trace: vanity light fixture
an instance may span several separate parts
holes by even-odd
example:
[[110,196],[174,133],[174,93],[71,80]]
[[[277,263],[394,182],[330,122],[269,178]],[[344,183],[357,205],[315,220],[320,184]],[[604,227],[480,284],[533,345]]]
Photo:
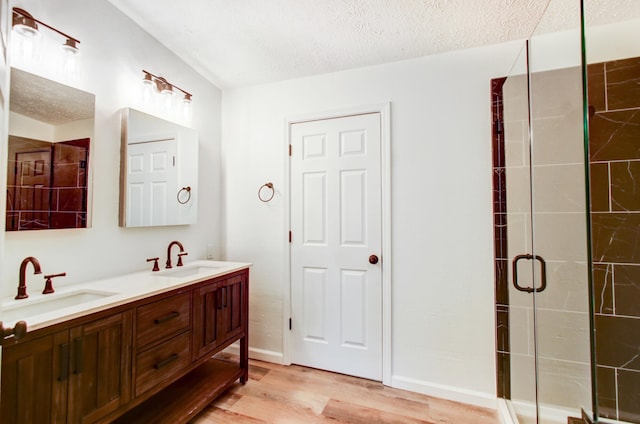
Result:
[[166,80],[166,78],[155,75],[143,69],[143,100],[146,102],[150,101],[154,91],[158,93],[162,96],[162,102],[163,106],[167,111],[171,109],[174,95],[175,93],[174,89],[181,92],[183,96],[178,107],[181,111],[184,117],[188,119],[190,116],[191,110],[192,94]]
[[16,32],[22,36],[27,37],[36,37],[39,33],[38,26],[35,20],[31,14],[19,8],[13,8],[13,28]]
[[12,28],[17,34],[24,38],[27,42],[23,44],[23,52],[21,52],[24,58],[34,54],[33,49],[33,45],[30,41],[39,36],[40,33],[39,24],[62,36],[65,41],[61,46],[65,55],[63,68],[65,72],[76,72],[79,40],[55,28],[36,18],[24,9],[14,7],[12,10]]

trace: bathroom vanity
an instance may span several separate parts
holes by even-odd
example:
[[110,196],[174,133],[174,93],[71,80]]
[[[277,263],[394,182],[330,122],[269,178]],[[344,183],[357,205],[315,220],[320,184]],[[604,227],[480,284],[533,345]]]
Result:
[[[24,318],[30,328],[24,338],[7,337],[2,342],[2,384],[0,418],[1,423],[36,423],[49,422],[86,423],[180,423],[188,421],[237,380],[244,384],[248,377],[248,304],[249,264],[207,261],[199,261],[187,266],[156,272],[144,272],[60,290],[53,295],[33,295],[34,299],[19,300],[24,306],[8,305],[9,317],[18,317],[21,308],[30,312]],[[239,361],[217,360],[212,356],[237,341],[240,346]],[[83,293],[74,304],[46,311],[46,303],[55,301]]]

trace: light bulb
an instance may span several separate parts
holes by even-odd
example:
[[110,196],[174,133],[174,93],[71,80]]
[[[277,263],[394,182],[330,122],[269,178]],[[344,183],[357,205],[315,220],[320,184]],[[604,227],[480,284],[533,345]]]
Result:
[[170,87],[166,89],[163,89],[160,93],[162,101],[162,106],[164,110],[168,112],[172,109],[173,100],[173,96],[174,94],[171,88]]
[[145,72],[145,76],[143,80],[142,91],[142,99],[143,103],[147,105],[151,103],[153,98],[154,90],[154,83],[151,75]]
[[12,16],[12,26],[13,30],[17,36],[15,37],[16,54],[19,58],[28,62],[33,61],[36,55],[36,39],[40,36],[37,23],[29,13],[21,9],[14,8]]
[[23,36],[15,38],[16,47],[15,52],[19,59],[28,63],[34,61],[36,55],[35,54],[36,49],[35,44],[35,39],[28,37],[21,37]]
[[182,115],[185,120],[189,121],[191,120],[192,106],[192,102],[191,95],[189,94],[185,94],[184,98],[182,100],[181,105],[182,111]]
[[68,38],[62,47],[64,56],[63,63],[63,73],[70,76],[75,76],[78,69],[78,61],[79,51],[76,44],[76,41]]

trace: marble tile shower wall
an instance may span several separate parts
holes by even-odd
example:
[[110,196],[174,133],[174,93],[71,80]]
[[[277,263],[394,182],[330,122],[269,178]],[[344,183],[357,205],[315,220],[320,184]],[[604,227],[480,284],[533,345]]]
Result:
[[588,65],[590,129],[591,206],[595,297],[595,312],[598,395],[601,416],[640,424],[640,57]]
[[491,80],[492,123],[493,187],[494,234],[494,263],[496,312],[496,343],[497,395],[502,398],[510,398],[510,354],[509,331],[509,296],[507,271],[509,264],[507,248],[506,217],[506,194],[504,138],[503,121],[503,88],[506,78]]
[[[509,258],[529,253],[541,256],[546,262],[547,289],[535,294],[535,319],[532,294],[516,290],[513,284],[509,284],[509,310],[511,381],[512,399],[535,402],[536,350],[538,355],[537,367],[539,390],[537,397],[541,404],[553,408],[566,408],[576,411],[590,405],[589,334],[586,220],[582,114],[580,68],[569,68],[550,72],[538,72],[531,75],[531,148],[529,144],[527,78],[523,76],[510,77],[503,88],[504,114],[507,221],[507,248]],[[539,264],[525,261],[518,274],[523,286],[540,286],[540,277],[531,275],[531,264],[536,272],[540,272]],[[534,341],[534,318],[538,325]]]
[[87,185],[88,181],[87,168],[89,149],[89,138],[62,143],[56,143],[53,154],[53,183],[51,189],[51,201],[50,220],[52,228],[81,228],[86,227],[87,207]]

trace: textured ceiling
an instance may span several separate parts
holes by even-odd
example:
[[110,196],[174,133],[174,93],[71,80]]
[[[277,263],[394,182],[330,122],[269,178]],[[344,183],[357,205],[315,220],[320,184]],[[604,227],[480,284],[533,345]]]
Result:
[[13,67],[11,71],[10,102],[10,110],[14,112],[51,125],[58,125],[94,117],[94,95],[76,89],[29,73]]
[[[199,72],[222,88],[269,82],[395,61],[481,45],[493,44],[528,37],[545,11],[550,0],[188,0],[108,0]],[[601,22],[623,18],[640,17],[639,0],[586,0],[586,9]],[[546,20],[545,29],[552,30],[575,26],[575,19],[567,22],[568,16],[576,16],[579,0],[553,0],[551,7],[556,18]]]

